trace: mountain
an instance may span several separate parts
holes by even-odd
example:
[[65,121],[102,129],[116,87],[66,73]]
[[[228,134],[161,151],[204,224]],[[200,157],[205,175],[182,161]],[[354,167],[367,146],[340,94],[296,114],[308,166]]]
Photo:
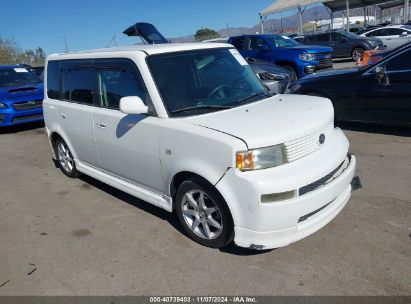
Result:
[[[299,18],[297,13],[283,18],[270,19],[264,20],[264,27],[265,33],[297,33],[299,30]],[[303,24],[310,21],[330,19],[330,12],[323,6],[315,6],[306,9],[303,14]],[[256,24],[251,27],[231,27],[227,29],[221,29],[217,31],[222,37],[233,36],[244,34],[255,34],[260,31],[260,24]],[[171,38],[169,39],[173,42],[190,42],[194,41],[194,34],[181,37]],[[363,16],[363,9],[359,8],[350,10],[350,16]],[[335,12],[333,18],[342,17],[342,12]]]

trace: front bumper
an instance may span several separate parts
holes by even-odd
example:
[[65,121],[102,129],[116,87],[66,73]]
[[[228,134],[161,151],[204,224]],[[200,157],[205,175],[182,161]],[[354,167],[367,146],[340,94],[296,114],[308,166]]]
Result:
[[[347,158],[348,142],[342,132],[336,130],[335,135],[331,141],[323,147],[312,154],[288,164],[275,168],[244,173],[231,168],[216,186],[227,202],[233,217],[235,228],[235,236],[234,241],[238,246],[259,249],[270,249],[284,246],[308,236],[321,228],[329,222],[343,209],[351,194],[351,182],[353,178],[356,164],[355,156],[350,156],[347,164],[337,177],[319,187],[300,195],[298,190],[312,184],[326,176],[340,165]],[[261,203],[261,196],[265,194],[286,192],[295,190],[295,196],[285,200],[266,203]]]
[[36,108],[36,109],[21,111],[15,111],[11,109],[0,110],[0,127],[9,126],[27,123],[39,121],[43,121],[43,109],[41,108]]

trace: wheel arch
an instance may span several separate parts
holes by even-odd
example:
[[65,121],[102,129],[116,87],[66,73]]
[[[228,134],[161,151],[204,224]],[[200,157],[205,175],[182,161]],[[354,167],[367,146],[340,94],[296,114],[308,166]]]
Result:
[[71,153],[75,159],[77,159],[77,155],[70,142],[66,136],[60,132],[56,131],[52,131],[49,136],[49,138],[53,151],[54,157],[56,158],[55,144],[58,139],[60,139],[64,141],[66,143],[69,148]]

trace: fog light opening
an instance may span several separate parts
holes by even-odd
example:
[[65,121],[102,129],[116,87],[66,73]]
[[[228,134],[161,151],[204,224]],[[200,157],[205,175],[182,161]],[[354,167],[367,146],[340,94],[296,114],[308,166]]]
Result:
[[290,191],[278,193],[265,194],[261,195],[261,203],[269,203],[287,200],[295,197],[295,191],[293,190],[291,191]]

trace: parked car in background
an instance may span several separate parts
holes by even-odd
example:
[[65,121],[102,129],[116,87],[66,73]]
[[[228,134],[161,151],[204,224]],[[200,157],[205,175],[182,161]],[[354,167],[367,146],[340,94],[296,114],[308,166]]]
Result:
[[344,31],[332,31],[310,35],[305,36],[304,41],[305,44],[311,44],[329,46],[333,47],[333,58],[340,58],[351,57],[355,61],[363,56],[364,51],[369,50],[382,49],[384,48],[383,43],[380,39],[371,37],[367,38],[361,37],[352,33]]
[[356,162],[355,156],[348,154],[349,144],[343,132],[333,126],[333,110],[330,102],[317,97],[284,95],[270,96],[246,61],[232,45],[216,43],[167,44],[139,45],[49,56],[46,65],[46,96],[44,102],[46,129],[57,162],[65,176],[76,177],[81,172],[175,214],[186,234],[200,244],[211,247],[222,247],[233,241],[240,246],[259,250],[281,247],[314,233],[329,222],[344,208],[351,194]]
[[43,120],[43,111],[42,107],[43,95],[43,83],[38,77],[20,65],[0,65],[0,127],[8,126]]
[[386,49],[387,50],[391,50],[396,48],[411,41],[411,26],[407,25],[391,25],[377,29],[369,30],[359,35],[362,37],[374,37],[382,40]]
[[290,89],[291,93],[320,96],[325,97],[330,99],[334,105],[336,120],[343,121],[358,121],[372,123],[407,126],[411,126],[411,43],[400,47],[381,58],[378,62],[364,67],[333,71],[321,73],[304,78],[293,84]]
[[229,38],[228,43],[233,44],[244,58],[253,58],[273,63],[284,68],[288,69],[291,73],[294,80],[313,73],[319,70],[332,67],[332,60],[331,58],[332,48],[321,46],[312,46],[302,45],[296,41],[284,35],[244,35]]
[[272,63],[262,61],[251,58],[246,58],[246,60],[263,84],[269,89],[270,93],[277,94],[282,94],[287,92],[290,83],[292,78],[291,72],[287,69],[278,66]]

